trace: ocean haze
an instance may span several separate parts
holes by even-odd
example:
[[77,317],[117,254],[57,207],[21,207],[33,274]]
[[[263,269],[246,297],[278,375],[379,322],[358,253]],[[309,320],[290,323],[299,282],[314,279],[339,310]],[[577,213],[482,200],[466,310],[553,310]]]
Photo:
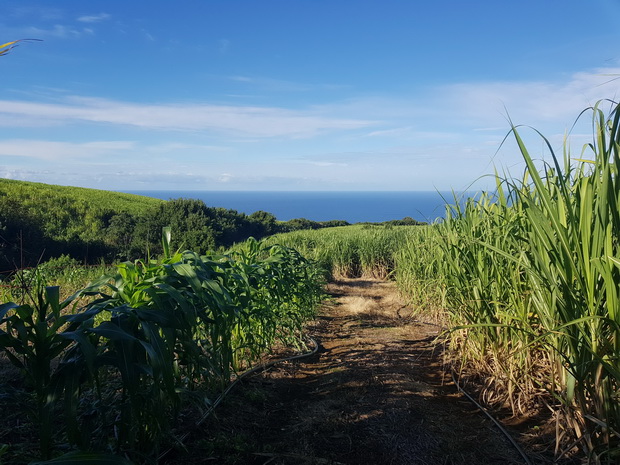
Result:
[[292,191],[195,191],[161,190],[129,190],[124,192],[167,200],[179,198],[190,198],[202,200],[207,206],[231,209],[247,214],[261,210],[274,214],[279,221],[286,221],[296,218],[304,218],[314,221],[345,220],[350,223],[367,222],[381,222],[409,217],[419,221],[431,222],[444,216],[446,201],[453,204],[454,198],[453,192],[418,191],[347,192],[337,191],[324,192]]

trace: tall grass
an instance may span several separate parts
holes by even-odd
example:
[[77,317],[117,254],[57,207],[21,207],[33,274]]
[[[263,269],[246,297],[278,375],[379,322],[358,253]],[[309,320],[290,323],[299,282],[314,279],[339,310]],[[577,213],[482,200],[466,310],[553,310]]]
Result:
[[443,224],[435,225],[423,242],[412,242],[399,256],[397,267],[403,286],[413,294],[430,287],[435,294],[444,298],[452,328],[452,346],[461,352],[463,361],[486,373],[488,401],[500,390],[514,410],[526,410],[531,397],[544,395],[558,418],[557,456],[563,456],[578,447],[595,463],[616,463],[620,458],[620,262],[620,110],[615,103],[606,116],[601,101],[590,110],[593,118],[593,140],[575,157],[566,142],[562,154],[556,154],[548,140],[541,136],[551,154],[551,161],[540,169],[522,140],[519,127],[511,131],[527,167],[520,179],[496,175],[497,190],[449,209]]
[[407,240],[415,240],[426,226],[355,225],[350,226],[327,228],[319,230],[305,230],[275,235],[268,239],[269,243],[279,243],[296,249],[305,257],[314,261],[322,268],[328,277],[336,278],[347,277],[360,277],[385,278],[391,275],[395,270],[395,260],[397,255]]

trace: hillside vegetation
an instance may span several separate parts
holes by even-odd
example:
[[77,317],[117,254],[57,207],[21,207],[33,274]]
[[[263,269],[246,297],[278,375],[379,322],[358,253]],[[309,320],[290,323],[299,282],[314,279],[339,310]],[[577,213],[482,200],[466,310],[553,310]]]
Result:
[[332,278],[367,277],[384,279],[392,276],[396,271],[396,261],[399,253],[408,242],[415,243],[429,226],[422,225],[414,226],[394,226],[390,223],[381,225],[375,224],[364,224],[335,227],[318,230],[303,230],[273,235],[267,239],[267,243],[280,244],[295,248],[304,256],[314,261],[323,269],[327,276]]
[[46,184],[5,179],[0,179],[0,269],[9,269],[29,265],[64,253],[73,255],[81,259],[92,260],[113,252],[114,246],[113,242],[106,238],[106,233],[119,215],[138,217],[150,209],[156,208],[162,204],[160,200],[134,195],[83,188],[50,185]]
[[[284,229],[270,213],[256,212],[249,216],[233,210],[209,207],[202,201],[193,199],[176,199],[167,201],[136,195],[101,190],[0,179],[0,271],[26,267],[65,254],[85,263],[95,263],[102,259],[110,261],[133,259],[161,253],[160,239],[162,227],[170,225],[176,243],[181,247],[202,252],[228,246],[252,236],[258,238]],[[298,227],[308,226],[302,223]]]

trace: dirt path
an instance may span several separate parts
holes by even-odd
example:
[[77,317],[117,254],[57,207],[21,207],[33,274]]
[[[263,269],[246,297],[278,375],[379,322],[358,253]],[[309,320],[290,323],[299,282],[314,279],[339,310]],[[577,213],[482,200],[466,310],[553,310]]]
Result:
[[489,420],[459,394],[442,369],[440,355],[432,348],[437,329],[430,325],[417,323],[408,317],[410,312],[398,297],[392,284],[380,281],[358,279],[335,282],[329,289],[335,300],[327,306],[310,331],[320,345],[318,353],[310,358],[278,365],[267,371],[244,380],[226,399],[213,416],[192,435],[187,455],[171,456],[166,463],[204,464],[349,464],[379,465],[388,464],[520,464],[524,462]]

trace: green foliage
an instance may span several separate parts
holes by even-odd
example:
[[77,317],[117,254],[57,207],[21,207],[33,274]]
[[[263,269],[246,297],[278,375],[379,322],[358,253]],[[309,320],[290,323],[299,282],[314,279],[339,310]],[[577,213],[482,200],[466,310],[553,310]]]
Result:
[[57,395],[54,385],[56,379],[52,364],[54,360],[61,356],[73,340],[73,333],[83,322],[92,318],[94,312],[88,311],[74,316],[64,311],[71,305],[73,298],[60,302],[59,287],[47,287],[36,291],[34,303],[19,305],[12,302],[0,305],[0,329],[0,348],[10,361],[24,373],[25,379],[34,391],[37,407],[35,413],[37,422],[40,426],[40,450],[43,458],[48,458],[51,452],[52,424],[52,408]]
[[49,258],[67,254],[81,261],[96,262],[103,257],[113,254],[114,244],[107,242],[105,234],[111,217],[122,212],[137,217],[149,208],[164,203],[159,200],[141,196],[82,188],[59,186],[4,179],[0,179],[0,270],[7,270],[32,266]]
[[277,221],[277,218],[273,214],[260,210],[249,215],[248,219],[256,224],[260,227],[260,233],[254,237],[263,237],[274,234],[280,231]]
[[136,227],[138,222],[137,217],[127,212],[120,212],[110,217],[105,232],[104,240],[106,245],[116,251],[114,259],[127,260],[136,256],[139,252],[136,242]]
[[125,458],[108,454],[98,454],[89,452],[73,451],[51,460],[43,461],[31,462],[30,465],[100,465],[132,465],[132,463]]
[[321,229],[321,223],[317,222],[303,218],[299,218],[297,219],[293,219],[286,222],[285,226],[288,231],[292,231],[314,229]]
[[402,226],[406,226],[421,225],[428,224],[424,222],[420,222],[410,217],[406,217],[400,220],[393,220],[385,222],[383,224],[387,225]]
[[66,254],[84,263],[95,263],[101,260],[129,260],[161,253],[160,235],[162,227],[170,225],[174,236],[183,247],[201,252],[229,247],[250,237],[261,238],[283,229],[272,214],[257,212],[249,216],[228,209],[208,207],[202,201],[193,199],[176,199],[165,201],[141,196],[98,190],[0,179],[0,271],[29,267],[53,257]]
[[[172,253],[166,233],[162,242],[164,257],[158,260],[126,262],[65,301],[59,301],[59,287],[46,287],[31,305],[10,303],[0,305],[0,347],[12,363],[22,371],[35,396],[36,413],[33,417],[40,428],[42,458],[47,459],[54,450],[52,440],[54,436],[80,450],[112,451],[118,456],[127,456],[138,462],[158,456],[160,443],[167,434],[180,407],[190,399],[206,404],[230,382],[233,373],[248,366],[278,341],[301,346],[303,324],[311,318],[322,296],[322,281],[317,269],[294,250],[278,245],[267,245],[252,239],[229,255],[203,255],[189,251]],[[49,463],[62,463],[87,456],[80,453],[61,457]],[[51,427],[52,413],[67,428],[54,432]],[[117,459],[94,455],[87,457],[89,461]]]
[[170,226],[173,234],[184,248],[204,252],[215,249],[215,235],[209,209],[202,201],[193,199],[175,199],[161,204],[156,207],[145,212],[142,216],[135,229],[135,239],[142,251],[141,256],[156,255],[163,253],[160,242],[162,227]]
[[552,162],[539,169],[524,144],[517,128],[513,126],[512,132],[527,166],[521,179],[497,177],[497,191],[451,208],[444,222],[433,227],[423,241],[411,242],[398,261],[398,274],[411,294],[424,293],[430,286],[446,305],[453,328],[451,345],[461,351],[464,363],[486,373],[516,412],[530,399],[547,392],[547,402],[562,418],[557,427],[564,430],[558,440],[572,430],[572,437],[592,463],[616,463],[620,448],[620,304],[620,239],[620,109],[615,103],[608,117],[604,116],[600,103],[592,108],[594,135],[576,160],[566,144],[562,158],[554,153],[550,143],[542,137],[552,156]]
[[361,276],[386,278],[395,270],[395,256],[408,240],[414,240],[420,233],[420,227],[400,226],[396,227],[373,225],[355,225],[314,230],[303,230],[280,234],[270,237],[267,241],[286,245],[300,251],[303,255],[317,262],[328,276],[356,277]]

